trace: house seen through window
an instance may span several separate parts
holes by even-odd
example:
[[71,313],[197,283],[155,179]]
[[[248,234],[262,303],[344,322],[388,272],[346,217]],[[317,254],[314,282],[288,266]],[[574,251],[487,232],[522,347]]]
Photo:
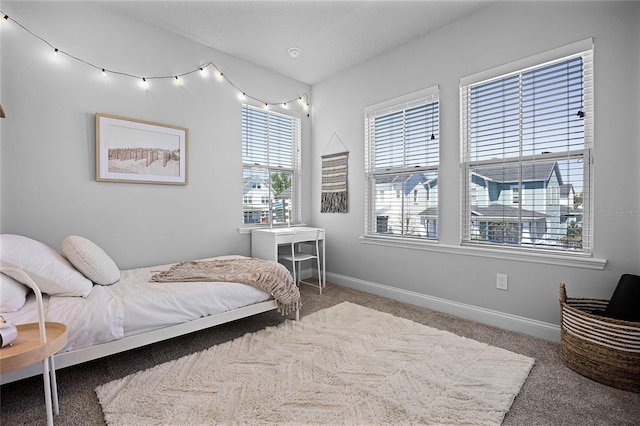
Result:
[[430,88],[403,98],[393,100],[367,108],[365,112],[366,177],[368,188],[366,200],[366,227],[365,234],[371,236],[404,237],[436,240],[438,236],[438,189],[439,141],[439,111],[438,88]]
[[276,225],[281,224],[296,223],[300,221],[299,192],[301,175],[300,170],[300,151],[301,139],[299,118],[247,105],[242,105],[242,116],[243,206],[243,224],[251,225],[268,224]]
[[467,244],[540,249],[579,253],[590,253],[592,230],[590,214],[593,105],[592,82],[592,50],[587,50],[549,62],[474,83],[461,85],[461,98],[462,130],[461,139],[463,194],[462,241]]

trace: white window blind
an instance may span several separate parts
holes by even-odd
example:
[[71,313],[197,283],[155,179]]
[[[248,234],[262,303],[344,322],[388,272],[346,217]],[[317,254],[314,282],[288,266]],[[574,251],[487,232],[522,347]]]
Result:
[[487,80],[461,86],[461,115],[462,207],[461,234],[463,243],[468,244],[551,250],[573,253],[591,253],[593,232],[591,219],[592,185],[593,107],[592,48],[572,55]]
[[365,234],[430,239],[437,239],[439,140],[439,104],[437,87],[404,98],[402,103],[387,102],[384,106],[376,105],[365,110],[366,177],[368,185],[366,201]]
[[247,105],[242,105],[242,150],[243,172],[243,224],[275,224],[296,223],[300,221],[300,154],[301,134],[299,118]]

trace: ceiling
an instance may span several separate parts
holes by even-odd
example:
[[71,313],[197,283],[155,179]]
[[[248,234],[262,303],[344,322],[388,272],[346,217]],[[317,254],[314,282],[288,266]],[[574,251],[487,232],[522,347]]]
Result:
[[[102,0],[102,4],[116,12],[163,29],[308,84],[314,84],[346,70],[375,56],[480,10],[493,2],[488,0],[463,1],[459,0],[418,0],[408,1],[394,0],[344,1],[284,0],[238,1],[220,0],[198,1],[179,0],[169,1],[140,1]],[[302,51],[297,58],[291,57],[287,51],[294,46]]]

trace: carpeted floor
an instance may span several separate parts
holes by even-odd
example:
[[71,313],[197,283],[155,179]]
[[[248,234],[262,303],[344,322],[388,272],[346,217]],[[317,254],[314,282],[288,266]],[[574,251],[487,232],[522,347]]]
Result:
[[[302,316],[347,301],[352,302],[476,340],[534,358],[535,364],[504,420],[503,425],[640,425],[640,395],[609,387],[587,379],[566,368],[559,360],[559,344],[487,326],[429,310],[346,288],[330,284],[320,297],[314,288],[305,286],[301,288],[304,303]],[[104,425],[103,415],[94,389],[98,386],[133,373],[233,339],[247,333],[280,323],[284,319],[276,312],[269,312],[199,332],[58,371],[58,383],[61,413],[54,418],[55,425]],[[4,385],[0,389],[0,424],[5,425],[35,425],[46,424],[42,379],[38,377]]]

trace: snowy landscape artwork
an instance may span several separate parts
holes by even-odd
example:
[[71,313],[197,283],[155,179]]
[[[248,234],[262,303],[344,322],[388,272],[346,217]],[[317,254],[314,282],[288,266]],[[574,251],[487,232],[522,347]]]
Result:
[[96,117],[96,180],[103,181],[172,184],[187,185],[187,165],[188,129],[181,127],[146,121],[133,119],[98,113]]

